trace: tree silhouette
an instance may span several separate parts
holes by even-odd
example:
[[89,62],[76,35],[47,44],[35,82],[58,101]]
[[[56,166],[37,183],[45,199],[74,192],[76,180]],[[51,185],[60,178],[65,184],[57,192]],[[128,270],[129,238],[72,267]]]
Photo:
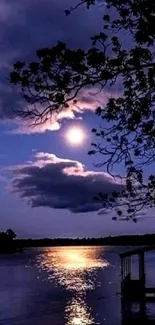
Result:
[[[96,113],[104,121],[97,131],[94,127],[92,131],[99,140],[92,144],[93,147],[89,154],[101,153],[104,158],[100,166],[106,166],[108,172],[114,175],[114,169],[117,164],[124,164],[126,171],[126,176],[122,179],[123,185],[122,193],[115,193],[110,197],[101,193],[95,198],[102,201],[104,207],[110,206],[119,205],[118,217],[122,216],[122,206],[127,208],[127,218],[132,218],[136,222],[136,213],[145,207],[155,206],[155,175],[149,175],[148,180],[144,179],[144,167],[154,163],[155,159],[155,49],[155,1],[145,0],[109,0],[105,2],[100,0],[81,0],[76,6],[64,12],[68,15],[81,5],[87,5],[88,9],[91,5],[99,5],[103,11],[103,29],[99,34],[92,37],[92,47],[86,51],[81,49],[75,50],[69,49],[64,43],[58,42],[53,48],[45,48],[37,50],[36,62],[16,62],[10,75],[10,82],[19,87],[23,97],[28,104],[24,110],[17,112],[20,116],[31,119],[35,123],[44,123],[53,113],[68,108],[71,102],[77,103],[81,90],[87,88],[97,89],[96,94],[107,89],[115,90],[119,82],[121,92],[116,96],[112,95],[105,106],[96,108]],[[128,40],[128,49],[124,42],[125,36]]]
[[15,232],[11,229],[7,229],[6,234],[8,236],[12,239],[15,239],[16,237],[16,236]]
[[5,231],[0,232],[0,253],[11,253],[15,252],[15,251],[17,248],[14,243],[15,243],[14,240],[16,237],[16,235],[12,229],[8,229],[8,230],[4,232]]

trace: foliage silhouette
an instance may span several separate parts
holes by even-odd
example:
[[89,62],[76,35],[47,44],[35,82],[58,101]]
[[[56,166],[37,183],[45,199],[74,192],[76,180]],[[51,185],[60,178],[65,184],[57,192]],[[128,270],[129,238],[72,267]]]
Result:
[[[30,63],[16,62],[10,75],[10,82],[19,87],[23,97],[28,104],[24,110],[17,112],[20,116],[31,119],[35,123],[43,123],[50,119],[51,115],[69,107],[72,101],[76,105],[82,89],[97,89],[96,95],[107,89],[116,90],[118,83],[121,87],[118,96],[112,95],[105,106],[96,108],[96,113],[103,121],[102,126],[92,130],[98,140],[92,144],[93,148],[88,154],[100,153],[104,158],[100,166],[106,166],[108,172],[114,176],[114,166],[121,163],[125,166],[126,174],[122,181],[126,188],[120,193],[114,193],[109,200],[103,195],[98,195],[95,199],[100,200],[107,209],[107,199],[110,207],[119,206],[117,211],[119,218],[126,212],[127,218],[136,221],[136,214],[144,208],[155,206],[155,175],[151,175],[144,181],[144,167],[154,163],[155,159],[155,47],[155,2],[148,0],[109,0],[105,2],[101,0],[81,0],[76,6],[65,11],[67,16],[81,5],[85,5],[89,8],[93,5],[99,5],[101,11],[103,8],[103,29],[99,34],[92,37],[92,47],[86,51],[81,49],[75,50],[67,48],[66,44],[59,42],[52,48],[45,48],[37,50],[37,56],[36,61]],[[123,43],[126,37],[128,41],[128,47]]]
[[6,234],[8,237],[12,239],[12,240],[16,238],[16,236],[15,232],[11,229],[7,229]]
[[7,231],[3,232],[5,231],[0,232],[0,253],[11,253],[16,252],[14,251],[18,248],[15,245],[14,239],[16,238],[16,235],[12,229],[7,229]]

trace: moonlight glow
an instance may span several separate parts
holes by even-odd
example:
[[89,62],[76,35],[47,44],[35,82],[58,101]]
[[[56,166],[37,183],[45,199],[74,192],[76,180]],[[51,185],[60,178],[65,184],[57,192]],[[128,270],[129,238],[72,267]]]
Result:
[[81,128],[75,127],[70,129],[69,129],[66,135],[67,139],[68,142],[73,145],[81,145],[83,142],[85,137],[84,132]]

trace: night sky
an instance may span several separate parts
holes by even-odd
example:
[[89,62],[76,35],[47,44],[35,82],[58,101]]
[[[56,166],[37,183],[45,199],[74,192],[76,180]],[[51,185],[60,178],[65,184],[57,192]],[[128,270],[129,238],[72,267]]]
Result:
[[[110,90],[95,97],[90,95],[89,89],[81,94],[78,108],[73,106],[66,112],[62,113],[44,125],[33,128],[25,121],[15,118],[13,110],[24,105],[20,98],[8,84],[8,77],[11,65],[18,60],[34,60],[36,48],[52,46],[59,40],[65,42],[72,48],[88,48],[90,44],[89,37],[100,31],[102,23],[103,8],[95,7],[89,10],[81,8],[67,17],[63,11],[76,1],[72,0],[0,0],[0,66],[1,70],[0,79],[0,141],[1,145],[0,154],[1,181],[0,202],[0,229],[13,228],[19,237],[80,237],[87,236],[96,237],[128,233],[154,232],[152,218],[147,219],[146,215],[152,216],[152,211],[142,212],[143,218],[136,224],[129,222],[121,222],[111,221],[114,213],[102,214],[101,206],[91,200],[100,191],[113,191],[119,189],[119,184],[114,182],[106,173],[104,168],[94,168],[94,163],[100,162],[103,157],[89,156],[87,153],[93,138],[90,130],[101,122],[94,113],[96,106],[105,104],[110,94]],[[67,142],[66,133],[73,128],[80,128],[85,136],[83,142],[77,146]],[[123,174],[122,166],[117,166],[118,173]]]

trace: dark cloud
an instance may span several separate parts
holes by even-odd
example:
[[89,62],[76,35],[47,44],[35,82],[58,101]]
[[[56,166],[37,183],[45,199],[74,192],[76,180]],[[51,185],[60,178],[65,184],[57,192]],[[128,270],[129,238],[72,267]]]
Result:
[[22,100],[20,96],[16,93],[14,89],[9,86],[7,78],[8,77],[7,74],[8,70],[6,68],[2,68],[1,70],[0,81],[0,120],[4,121],[15,117],[15,111],[16,111],[22,108],[21,103]]
[[49,207],[57,209],[67,209],[76,213],[80,212],[97,211],[102,208],[102,203],[95,203],[94,196],[100,192],[105,193],[110,193],[114,191],[119,191],[122,186],[106,173],[86,170],[84,165],[77,161],[61,159],[52,154],[42,153],[36,153],[34,162],[21,166],[17,166],[10,170],[16,175],[12,182],[13,192],[18,194],[22,198],[26,198],[32,207]]
[[[2,0],[0,4],[0,66],[1,70],[0,83],[0,120],[7,120],[15,116],[14,111],[20,109],[20,111],[25,104],[21,101],[21,97],[17,95],[14,88],[10,87],[8,80],[9,73],[11,69],[11,65],[18,60],[33,60],[35,57],[35,53],[36,49],[49,46],[52,46],[59,40],[63,41],[73,48],[77,47],[86,48],[90,43],[90,36],[99,31],[102,23],[101,16],[101,12],[96,5],[93,9],[88,11],[85,7],[78,10],[70,16],[66,17],[64,11],[68,7],[75,4],[75,0],[22,0],[16,0],[12,1],[8,0]],[[29,133],[25,126],[19,130],[24,133]],[[48,126],[45,126],[44,131],[48,129]],[[57,125],[52,129],[58,129]],[[17,124],[22,121],[16,120]]]
[[[71,4],[75,4],[75,0],[70,1],[66,0],[63,1],[59,0],[25,0],[21,1],[17,0],[12,1],[6,0],[1,7],[0,25],[3,27],[3,32],[0,34],[3,41],[1,48],[1,53],[9,52],[13,50],[12,54],[21,56],[32,55],[37,47],[52,46],[58,39],[66,42],[73,47],[87,47],[90,42],[89,38],[93,33],[98,31],[102,23],[100,19],[102,15],[99,9],[95,6],[93,10],[87,11],[84,7],[67,17],[65,16],[64,11]],[[4,11],[8,13],[5,20],[1,18]]]
[[[88,10],[83,6],[67,17],[65,15],[64,10],[69,7],[75,5],[76,0],[21,0],[3,0],[0,4],[0,66],[1,70],[0,81],[0,121],[8,121],[8,119],[15,117],[15,111],[24,109],[25,104],[17,93],[16,88],[9,85],[8,77],[11,70],[12,64],[18,60],[35,60],[35,55],[36,49],[44,47],[52,46],[59,40],[67,43],[67,45],[73,48],[88,48],[91,44],[90,37],[100,31],[102,27],[102,19],[104,8],[97,5]],[[11,120],[16,124],[11,126],[15,127],[14,133],[31,133],[44,132],[47,130],[57,130],[60,126],[59,118],[54,120],[52,127],[51,121],[44,126],[33,128],[27,126],[30,124],[20,119]],[[95,100],[86,92],[81,95],[80,105],[81,115],[82,110],[96,108],[96,106],[105,104],[105,94],[99,95]],[[75,115],[73,112],[71,119],[77,117],[77,111]],[[112,93],[112,89],[107,89],[107,93]]]

